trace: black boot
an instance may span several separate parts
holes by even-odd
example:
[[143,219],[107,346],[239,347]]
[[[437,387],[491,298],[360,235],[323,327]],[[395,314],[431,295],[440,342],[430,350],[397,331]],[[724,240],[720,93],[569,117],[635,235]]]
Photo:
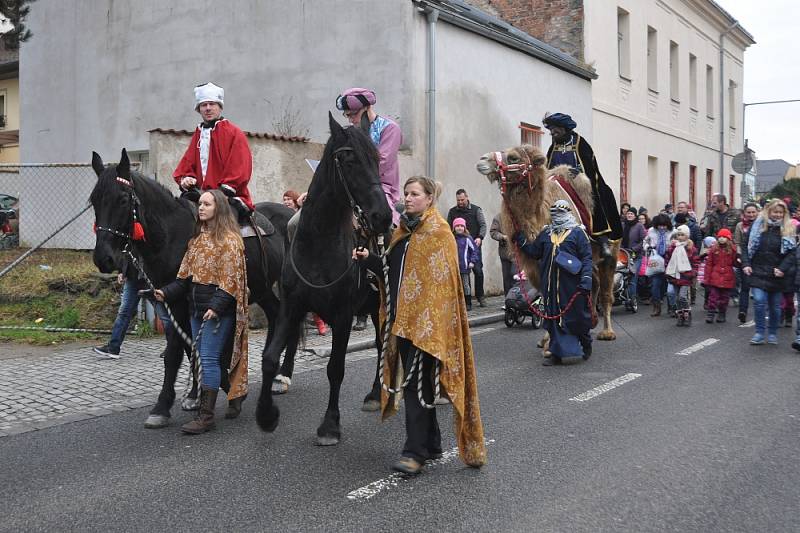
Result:
[[691,326],[692,321],[691,310],[689,309],[685,309],[683,310],[682,310],[684,314],[684,326],[689,327]]
[[726,321],[726,311],[722,310],[718,311],[716,319],[717,324],[718,323],[725,323]]
[[685,319],[684,314],[682,310],[677,310],[676,313],[677,319],[677,323],[675,324],[679,327],[685,326]]
[[472,310],[472,297],[470,296],[465,296],[465,300],[467,312]]
[[237,418],[240,414],[242,409],[242,402],[246,399],[247,395],[246,394],[229,401],[228,406],[225,413],[225,419],[233,419]]
[[705,322],[710,324],[714,322],[716,312],[713,310],[708,310],[707,313]]

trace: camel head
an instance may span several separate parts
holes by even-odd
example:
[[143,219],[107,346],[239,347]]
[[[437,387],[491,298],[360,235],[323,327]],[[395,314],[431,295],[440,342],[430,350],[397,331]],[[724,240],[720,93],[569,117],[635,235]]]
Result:
[[502,188],[504,177],[506,186],[521,183],[529,184],[528,176],[531,172],[536,179],[541,178],[545,173],[545,167],[546,159],[541,150],[528,144],[510,148],[504,151],[492,152],[483,155],[476,164],[477,171],[486,176],[490,183],[496,183]]

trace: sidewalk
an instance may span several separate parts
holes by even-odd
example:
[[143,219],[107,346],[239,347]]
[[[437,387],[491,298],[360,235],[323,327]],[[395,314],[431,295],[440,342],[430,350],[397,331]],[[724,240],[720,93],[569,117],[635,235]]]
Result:
[[[120,360],[99,359],[89,347],[58,349],[47,355],[0,359],[0,438],[6,436],[152,405],[155,401],[163,380],[163,363],[159,356],[164,347],[164,338],[140,339],[129,337],[123,344]],[[306,346],[298,350],[294,375],[326,366],[331,347],[331,336],[318,336],[314,327],[307,330]],[[502,296],[487,298],[487,308],[475,306],[469,314],[471,327],[502,321]],[[250,357],[249,378],[251,383],[261,382],[260,358],[266,335],[265,331],[250,331],[249,342]],[[374,330],[368,320],[368,328],[360,332],[352,332],[348,346],[348,352],[355,352],[374,347]],[[178,404],[188,379],[187,367],[183,364],[176,383],[177,399],[173,414],[180,408]],[[376,356],[373,351],[347,357],[350,361]]]

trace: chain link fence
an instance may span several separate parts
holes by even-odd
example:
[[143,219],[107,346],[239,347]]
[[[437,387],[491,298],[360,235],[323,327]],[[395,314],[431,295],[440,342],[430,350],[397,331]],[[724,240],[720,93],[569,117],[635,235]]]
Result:
[[[0,208],[4,198],[12,198],[6,203],[16,202],[11,208],[17,218],[10,223],[11,229],[16,233],[15,244],[22,247],[31,247],[37,244],[87,205],[90,194],[98,178],[89,164],[0,164]],[[94,236],[92,232],[93,212],[89,210],[46,244],[46,248],[89,249],[94,248]]]

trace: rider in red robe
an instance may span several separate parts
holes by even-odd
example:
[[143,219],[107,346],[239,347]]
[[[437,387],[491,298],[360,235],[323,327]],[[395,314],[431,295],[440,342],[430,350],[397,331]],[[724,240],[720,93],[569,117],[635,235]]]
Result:
[[233,199],[232,203],[242,215],[248,215],[253,211],[254,207],[248,188],[252,170],[252,156],[245,136],[241,129],[221,116],[224,94],[224,89],[211,83],[195,87],[196,111],[203,117],[203,122],[196,128],[188,147],[173,175],[176,182],[187,197],[198,196],[197,190],[220,189]]

